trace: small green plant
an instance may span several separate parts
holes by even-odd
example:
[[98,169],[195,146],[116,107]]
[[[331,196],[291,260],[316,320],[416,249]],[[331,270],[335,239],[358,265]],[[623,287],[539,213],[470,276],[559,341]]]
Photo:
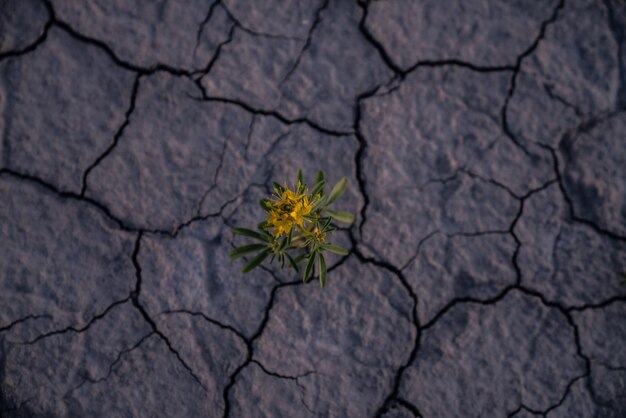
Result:
[[622,279],[620,282],[621,287],[622,286],[626,286],[626,272],[622,272],[618,273]]
[[248,255],[252,257],[243,267],[243,273],[248,272],[261,264],[270,256],[270,263],[277,259],[283,269],[287,265],[300,273],[300,264],[304,264],[302,278],[304,282],[308,282],[316,269],[321,287],[325,287],[327,280],[326,251],[344,256],[348,255],[348,251],[329,242],[328,238],[335,229],[333,223],[338,222],[350,224],[354,221],[353,213],[328,209],[346,190],[348,180],[344,177],[335,184],[328,196],[324,192],[326,182],[324,172],[318,171],[313,187],[309,190],[304,181],[302,171],[298,170],[295,186],[291,189],[274,181],[274,195],[260,200],[260,205],[265,213],[266,219],[259,224],[256,230],[236,227],[231,230],[236,234],[254,239],[256,242],[235,248],[230,254],[231,258],[236,259]]

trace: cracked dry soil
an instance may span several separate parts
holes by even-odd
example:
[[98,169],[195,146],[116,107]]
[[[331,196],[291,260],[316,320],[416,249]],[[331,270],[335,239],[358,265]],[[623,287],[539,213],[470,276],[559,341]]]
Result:
[[[0,5],[0,411],[2,417],[541,417],[626,417],[626,288],[619,285],[619,272],[626,268],[626,4],[621,0],[478,1],[220,0],[79,2],[59,0],[1,0]],[[299,166],[308,174],[323,168],[333,182],[346,174],[352,181],[341,209],[357,212],[357,223],[337,233],[338,243],[351,249],[350,256],[332,259],[329,285],[325,290],[270,267],[243,276],[226,255],[235,243],[229,227],[256,223],[258,198],[267,193],[270,180],[291,178]]]

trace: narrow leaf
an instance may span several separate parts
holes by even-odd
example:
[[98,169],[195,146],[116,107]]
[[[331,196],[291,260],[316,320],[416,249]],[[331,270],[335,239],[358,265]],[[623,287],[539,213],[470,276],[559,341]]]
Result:
[[270,252],[267,248],[266,250],[260,253],[255,257],[249,261],[245,264],[242,270],[243,273],[246,273],[258,266],[266,259]]
[[315,183],[312,190],[311,191],[310,195],[311,199],[315,198],[318,195],[323,196],[323,190],[325,186],[325,182],[323,179],[320,181]]
[[323,209],[323,206],[324,208],[326,202],[326,198],[324,197],[322,197],[314,203],[311,209],[311,213],[315,213],[319,210]]
[[278,248],[278,251],[283,251],[286,247],[288,243],[288,239],[286,236],[282,241]]
[[240,258],[241,257],[249,253],[261,250],[265,248],[267,248],[266,244],[249,244],[251,245],[247,245],[235,248],[234,250],[230,252],[229,256],[234,259]]
[[326,266],[325,259],[322,253],[320,253],[318,257],[318,267],[317,265],[320,283],[320,285],[323,289],[325,287],[327,279],[327,271]]
[[315,183],[319,183],[321,181],[325,181],[325,176],[323,171],[319,170],[316,175],[316,178]]
[[334,186],[327,198],[327,204],[331,204],[333,202],[342,195],[345,191],[347,187],[348,180],[346,177],[342,177]]
[[232,228],[233,233],[240,235],[251,237],[257,239],[264,241],[269,242],[271,241],[271,237],[268,235],[260,232],[245,228]]
[[305,260],[308,254],[306,253],[304,253],[299,255],[293,260],[297,263],[295,264],[298,264],[304,260]]
[[272,209],[272,206],[270,200],[266,199],[261,199],[259,202],[262,209],[268,212]]
[[316,256],[316,252],[314,252],[310,254],[309,258],[304,270],[303,275],[303,282],[307,283],[311,275]]
[[337,211],[329,210],[327,209],[326,211],[328,215],[329,215],[334,219],[340,222],[350,224],[354,222],[354,216],[352,213],[345,211]]
[[290,244],[291,247],[296,248],[300,248],[304,246],[305,246],[305,238],[304,238],[301,236],[295,236],[297,237],[293,238],[291,243]]
[[278,193],[282,193],[285,190],[283,186],[276,182],[274,182],[272,183],[275,189]]
[[349,253],[347,250],[341,247],[331,244],[325,244],[322,248],[329,251],[329,252],[343,256],[347,256]]
[[294,269],[295,271],[299,273],[299,269],[296,262],[289,253],[285,253],[290,264]]
[[304,183],[302,170],[300,169],[298,169],[297,174],[297,181],[298,185],[303,185]]

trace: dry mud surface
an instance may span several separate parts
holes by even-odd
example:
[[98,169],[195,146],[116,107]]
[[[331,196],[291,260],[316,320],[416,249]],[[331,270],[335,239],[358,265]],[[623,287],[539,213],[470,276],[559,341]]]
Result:
[[[259,0],[129,1],[1,0],[0,7],[0,415],[4,417],[517,417],[626,417],[626,287],[620,286],[619,272],[626,270],[626,3],[616,0],[583,0],[279,1]],[[227,252],[241,241],[229,232],[232,225],[255,225],[261,213],[256,200],[268,192],[270,181],[291,179],[299,166],[308,174],[323,168],[332,182],[347,175],[351,184],[341,208],[358,214],[355,225],[337,233],[337,242],[351,249],[349,257],[332,259],[328,288],[302,284],[296,276],[268,267],[243,276]]]

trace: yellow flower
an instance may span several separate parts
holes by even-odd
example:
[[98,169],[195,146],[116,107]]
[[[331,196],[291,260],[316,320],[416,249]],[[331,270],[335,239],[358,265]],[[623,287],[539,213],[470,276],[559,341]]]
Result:
[[294,226],[303,227],[307,219],[304,217],[310,214],[313,205],[304,193],[299,194],[285,187],[282,192],[276,191],[276,201],[270,202],[271,208],[268,212],[268,218],[267,223],[273,230],[274,237],[279,237],[283,234],[289,234]]
[[325,238],[326,234],[324,233],[316,227],[316,228],[313,229],[310,234],[314,241],[319,243],[323,243],[325,240]]

